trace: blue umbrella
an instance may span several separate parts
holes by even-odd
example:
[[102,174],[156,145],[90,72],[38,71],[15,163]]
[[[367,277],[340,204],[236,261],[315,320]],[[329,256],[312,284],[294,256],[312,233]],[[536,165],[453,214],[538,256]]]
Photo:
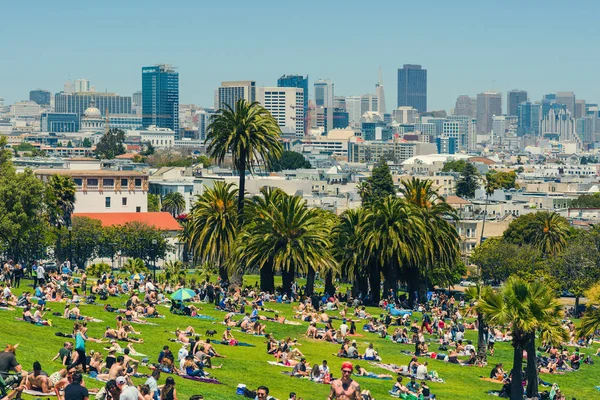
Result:
[[193,290],[185,288],[183,288],[178,290],[171,295],[171,299],[175,300],[184,301],[194,297],[196,294]]

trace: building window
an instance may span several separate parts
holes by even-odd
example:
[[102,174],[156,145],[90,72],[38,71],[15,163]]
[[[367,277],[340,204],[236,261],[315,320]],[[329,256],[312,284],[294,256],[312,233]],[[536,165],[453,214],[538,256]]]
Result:
[[82,186],[83,182],[83,179],[81,178],[74,178],[73,180],[76,186]]
[[110,208],[111,206],[111,198],[109,197],[105,197],[105,206],[106,208]]
[[94,178],[88,178],[87,181],[87,185],[90,186],[98,186],[98,179]]
[[104,178],[103,181],[103,187],[114,187],[114,179],[110,178]]
[[122,204],[123,206],[127,206],[127,199],[128,198],[124,197],[122,199]]
[[142,186],[142,179],[140,178],[136,178],[134,182],[135,183],[135,187],[138,188]]
[[126,178],[122,178],[121,181],[121,186],[126,188],[127,186],[128,188],[128,179]]
[[136,207],[136,212],[139,212],[137,213],[141,212],[141,207],[139,206]]

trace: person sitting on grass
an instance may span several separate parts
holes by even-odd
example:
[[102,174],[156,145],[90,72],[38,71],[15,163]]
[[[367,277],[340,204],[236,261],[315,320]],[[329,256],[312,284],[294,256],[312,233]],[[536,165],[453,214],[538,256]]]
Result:
[[384,379],[393,379],[392,375],[386,374],[376,374],[368,371],[364,368],[357,364],[354,368],[355,368],[355,375],[359,376],[363,376],[371,378]]
[[212,357],[222,358],[226,358],[227,356],[222,355],[218,353],[212,345],[210,339],[206,339],[205,342],[204,346],[206,354],[207,354]]
[[223,342],[233,346],[235,346],[238,342],[234,337],[231,332],[231,327],[227,327],[227,329],[223,332],[222,339]]
[[412,393],[417,394],[417,395],[421,393],[421,389],[420,385],[416,382],[416,378],[413,376],[410,381],[406,386],[407,389]]
[[209,375],[204,370],[202,366],[197,364],[194,360],[193,356],[187,356],[183,364],[183,371],[184,371],[186,375],[191,376],[206,377]]
[[309,376],[309,372],[307,371],[307,367],[306,358],[302,357],[299,363],[297,363],[294,367],[292,372],[292,376],[297,377],[304,377]]
[[402,384],[403,377],[397,377],[396,381],[393,386],[389,393],[390,394],[395,397],[399,397],[403,395],[407,395],[411,392]]

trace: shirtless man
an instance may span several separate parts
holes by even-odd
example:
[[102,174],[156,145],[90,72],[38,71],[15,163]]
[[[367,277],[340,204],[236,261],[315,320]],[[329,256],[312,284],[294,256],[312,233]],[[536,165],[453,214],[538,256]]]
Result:
[[126,368],[124,364],[124,356],[117,356],[117,362],[112,365],[110,369],[108,374],[99,374],[98,377],[99,380],[106,381],[115,379],[119,376],[126,376]]
[[127,369],[127,373],[137,374],[137,371],[140,361],[135,359],[128,355],[130,354],[130,348],[126,348],[123,350],[124,354],[124,364]]
[[331,390],[327,400],[358,400],[362,399],[360,386],[357,381],[353,381],[351,377],[353,369],[352,363],[348,362],[344,362],[341,369],[342,373],[342,378],[334,380],[331,384]]

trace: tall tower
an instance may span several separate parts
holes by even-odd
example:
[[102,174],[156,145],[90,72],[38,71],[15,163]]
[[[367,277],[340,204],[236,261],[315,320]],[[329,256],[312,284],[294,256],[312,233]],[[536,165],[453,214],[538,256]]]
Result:
[[309,79],[308,75],[305,77],[301,75],[284,75],[278,79],[277,84],[278,87],[283,87],[302,88],[303,90],[304,101],[303,105],[304,109],[304,119],[305,117],[304,125],[306,134],[309,124],[307,123],[308,113],[309,89],[308,87],[309,83]]
[[232,108],[235,108],[235,103],[242,98],[251,103],[257,101],[256,90],[256,81],[224,81],[219,88],[218,87],[215,93],[215,110],[221,109],[226,105]]
[[397,106],[411,106],[419,111],[419,113],[423,113],[427,111],[427,70],[423,69],[421,65],[404,64],[402,69],[398,69],[398,99]]
[[502,96],[500,92],[491,91],[487,91],[477,95],[477,132],[480,134],[489,134],[492,130],[492,121],[494,115],[502,115]]
[[153,125],[158,127],[172,129],[177,136],[179,132],[179,75],[171,65],[163,64],[142,68],[142,124],[144,128]]
[[378,110],[379,114],[383,117],[383,116],[386,112],[385,96],[383,83],[382,70],[381,66],[380,65],[378,72],[378,82],[376,85],[376,94],[377,98]]
[[315,103],[317,107],[333,107],[334,99],[334,84],[329,80],[324,80],[320,79],[314,83],[315,97]]
[[515,89],[508,92],[507,95],[507,108],[506,112],[508,116],[518,116],[518,105],[522,103],[527,101],[527,92],[522,90]]

